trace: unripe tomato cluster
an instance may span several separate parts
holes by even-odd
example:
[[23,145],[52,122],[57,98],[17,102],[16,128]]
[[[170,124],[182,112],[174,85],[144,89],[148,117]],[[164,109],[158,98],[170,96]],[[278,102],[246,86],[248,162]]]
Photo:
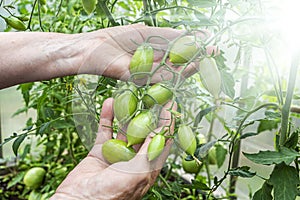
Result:
[[[162,106],[172,99],[173,95],[172,91],[161,83],[154,84],[148,88],[141,87],[139,88],[133,83],[125,83],[123,86],[119,87],[114,96],[114,103],[113,105],[114,115],[121,127],[125,124],[127,124],[126,137],[128,142],[116,139],[112,139],[105,142],[102,147],[102,153],[107,162],[112,163],[123,161],[127,161],[133,158],[136,154],[133,145],[142,144],[148,135],[157,128],[158,121],[157,110],[153,108],[156,104]],[[148,160],[151,161],[158,157],[161,153],[165,144],[165,136],[158,132],[152,139],[148,147]],[[157,88],[164,88],[161,90],[157,90]]]
[[[121,127],[125,124],[127,124],[126,136],[127,142],[121,140],[113,139],[109,140],[103,144],[102,150],[104,158],[110,163],[130,160],[134,157],[136,153],[132,145],[142,144],[147,136],[157,128],[159,115],[154,108],[158,105],[162,106],[171,100],[175,100],[175,91],[167,86],[172,86],[172,81],[166,81],[152,85],[148,84],[144,86],[138,86],[130,81],[125,83],[115,92],[113,109],[115,117]],[[214,59],[203,54],[204,50],[200,48],[195,36],[187,35],[179,38],[173,41],[166,52],[168,55],[163,58],[168,58],[174,67],[178,67],[179,65],[187,67],[188,64],[194,61],[198,62],[202,84],[214,98],[217,98],[220,92],[221,84],[220,72]],[[137,80],[151,78],[154,56],[155,53],[153,48],[149,43],[145,42],[137,48],[132,57],[129,68],[131,75],[131,80]],[[176,143],[185,154],[196,158],[194,155],[197,148],[197,140],[192,128],[183,123],[178,125],[177,133],[175,131]],[[156,134],[152,139],[148,147],[148,160],[150,161],[155,159],[160,155],[164,148],[166,140],[164,133],[154,133]],[[199,163],[194,160],[188,161],[183,159],[183,164],[186,171],[192,166],[191,174],[198,172],[200,168]],[[160,63],[167,63],[165,59]]]

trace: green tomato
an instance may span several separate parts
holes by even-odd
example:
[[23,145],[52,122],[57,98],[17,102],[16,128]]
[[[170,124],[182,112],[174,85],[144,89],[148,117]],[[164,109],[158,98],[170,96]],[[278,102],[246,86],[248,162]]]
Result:
[[129,121],[135,112],[137,108],[138,103],[137,94],[137,89],[135,86],[131,85],[129,86],[123,87],[120,89],[124,92],[118,92],[118,93],[114,99],[113,109],[114,111],[114,115],[120,123],[125,123]]
[[148,151],[147,152],[148,156],[148,160],[151,161],[158,157],[162,152],[164,148],[165,142],[165,137],[162,135],[158,134],[154,136],[151,141],[148,147]]
[[128,141],[128,146],[135,145],[133,144],[138,144],[142,143],[151,131],[156,128],[156,118],[152,112],[148,110],[140,113],[132,119],[129,123],[127,128],[127,132],[126,136]]
[[127,147],[127,143],[125,141],[116,139],[111,139],[107,141],[102,145],[102,154],[105,159],[110,163],[112,164],[118,162],[124,161],[128,161],[132,159],[136,154],[136,153],[132,147]]
[[192,155],[195,153],[197,146],[197,142],[194,134],[192,130],[189,126],[185,125],[180,125],[178,129],[178,139],[180,147],[184,150],[187,154]]
[[42,196],[43,195],[35,190],[32,190],[29,195],[28,200],[40,200]]
[[211,57],[204,57],[199,63],[199,74],[203,85],[207,90],[209,92],[217,99],[221,90],[221,75],[218,69],[215,59]]
[[142,99],[143,103],[144,104],[146,108],[150,108],[154,105],[156,104],[163,105],[169,101],[172,98],[173,94],[171,90],[170,90],[160,83],[156,83],[148,89],[145,95]]
[[24,176],[23,179],[24,184],[28,187],[32,189],[35,189],[39,187],[42,183],[44,179],[46,172],[44,168],[40,167],[34,167],[30,169],[29,169]]
[[170,49],[169,58],[171,63],[172,62],[174,64],[183,64],[187,62],[193,58],[197,52],[198,51],[198,47],[194,36],[183,36],[175,41],[173,45]]
[[185,172],[189,173],[193,173],[196,174],[200,171],[201,167],[197,162],[196,160],[192,160],[188,161],[184,159],[182,159],[182,166]]
[[[144,73],[151,72],[152,67],[153,65],[154,53],[153,49],[149,44],[145,43],[143,44],[137,48],[134,54],[131,59],[130,64],[130,68],[129,66],[130,72],[131,74],[138,73]],[[141,79],[147,76],[145,75],[147,74],[138,74],[133,76],[137,79]]]
[[26,25],[19,19],[15,17],[11,16],[7,17],[5,17],[4,20],[6,21],[7,25],[8,25],[17,30],[23,31],[27,29]]
[[214,145],[209,151],[208,154],[208,163],[211,165],[216,165],[217,164],[216,149]]
[[48,0],[39,0],[40,4],[42,5],[46,5],[47,1]]
[[83,7],[86,13],[88,14],[92,13],[95,9],[96,8],[97,0],[82,0]]

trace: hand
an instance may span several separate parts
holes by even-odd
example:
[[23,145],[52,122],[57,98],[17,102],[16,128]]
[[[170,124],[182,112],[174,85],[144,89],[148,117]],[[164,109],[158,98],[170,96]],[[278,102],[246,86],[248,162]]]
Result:
[[[85,54],[84,58],[86,58],[82,63],[78,73],[82,73],[97,74],[122,80],[126,80],[130,77],[129,66],[132,56],[139,44],[142,44],[147,38],[151,37],[149,42],[154,49],[154,58],[153,69],[155,69],[160,63],[168,47],[169,43],[177,38],[184,33],[184,31],[168,28],[149,27],[142,25],[136,24],[134,25],[120,26],[111,28],[103,29],[95,32],[89,33],[91,38],[96,38],[97,36],[102,43],[94,43]],[[151,80],[152,83],[160,82],[162,79],[167,80],[172,78],[173,74],[168,70],[162,68],[154,74]],[[184,71],[182,74],[183,77],[187,77],[198,71],[195,63],[191,63]],[[198,32],[199,37],[203,39],[209,36],[203,32]],[[183,69],[181,67],[172,67],[172,71],[178,72]],[[209,47],[209,53],[211,53],[211,47]],[[173,66],[168,61],[169,66]],[[143,79],[141,83],[146,82]]]
[[[109,98],[104,102],[101,114],[99,129],[95,144],[88,156],[75,167],[61,184],[51,199],[51,200],[58,199],[93,199],[91,200],[99,199],[103,200],[108,199],[116,199],[120,200],[125,199],[140,199],[154,183],[167,157],[173,140],[168,139],[166,143],[165,148],[161,155],[153,161],[149,162],[147,156],[147,149],[153,133],[148,136],[145,141],[139,149],[136,156],[131,160],[127,162],[120,162],[109,165],[102,156],[102,144],[106,141],[112,138],[112,130],[113,112],[112,108],[113,103],[113,99]],[[156,131],[160,131],[164,127],[171,125],[169,134],[173,134],[174,128],[174,120],[171,120],[171,113],[166,109],[171,109],[176,110],[176,104],[172,105],[170,101],[162,110],[160,117],[159,125]],[[119,139],[125,136],[119,133],[117,137]]]

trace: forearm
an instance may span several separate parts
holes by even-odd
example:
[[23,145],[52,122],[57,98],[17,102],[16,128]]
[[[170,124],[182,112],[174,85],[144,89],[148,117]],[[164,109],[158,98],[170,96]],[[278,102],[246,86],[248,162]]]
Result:
[[[0,33],[0,89],[21,83],[34,81],[47,80],[58,77],[77,74],[84,61],[85,56],[94,45],[101,42],[101,36],[96,38],[95,35],[87,33],[79,34],[67,34],[53,33],[31,32],[26,33]],[[89,73],[89,71],[85,71],[81,69],[81,73]]]

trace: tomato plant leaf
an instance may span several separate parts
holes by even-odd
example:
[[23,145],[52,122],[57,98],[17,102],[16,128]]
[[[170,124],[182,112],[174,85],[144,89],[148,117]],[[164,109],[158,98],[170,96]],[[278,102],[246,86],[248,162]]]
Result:
[[202,159],[207,155],[210,149],[214,146],[217,141],[215,141],[217,140],[211,141],[201,146],[200,147],[199,149],[198,147],[195,153],[196,157],[201,160]]
[[293,200],[296,198],[297,194],[297,187],[300,182],[299,180],[299,176],[297,171],[294,167],[283,164],[279,164],[281,165],[276,165],[270,177],[268,182],[274,187],[274,199],[283,200]]
[[265,181],[263,185],[259,190],[258,189],[255,193],[252,199],[253,200],[272,200],[273,198],[271,193],[272,193],[273,186],[269,184],[266,182]]
[[19,137],[15,139],[15,141],[13,143],[12,148],[15,155],[17,156],[19,147],[20,145],[26,137],[27,135],[26,133],[19,136]]
[[268,151],[270,150],[264,151],[260,151],[257,153],[251,154],[243,152],[244,156],[246,157],[253,162],[257,163],[258,164],[268,165],[275,164],[279,164],[283,162],[287,164],[287,165],[291,163],[296,157],[300,155],[299,153],[294,150],[284,147],[282,147],[278,150],[280,151]]
[[221,89],[226,95],[232,99],[234,99],[235,94],[235,90],[234,85],[235,87],[235,82],[233,77],[232,74],[231,74],[223,69],[221,69],[220,72],[222,78],[222,82]]
[[244,139],[250,137],[258,135],[260,133],[254,132],[249,132],[247,133],[243,133],[240,137],[240,139]]
[[7,186],[7,190],[8,189],[16,185],[16,184],[21,182],[25,174],[25,171],[23,171],[18,173],[8,182]]
[[228,149],[224,148],[224,146],[220,144],[217,144],[215,145],[216,149],[216,155],[217,165],[219,169],[223,164],[225,160],[227,154],[227,150]]
[[194,187],[192,187],[198,189],[203,190],[210,190],[210,188],[204,183],[198,180],[192,180],[192,183]]
[[210,25],[214,25],[214,23],[206,16],[202,13],[198,11],[195,11],[194,13],[198,20],[200,21],[199,25],[205,25],[209,26]]
[[296,129],[298,130],[295,130],[287,140],[284,145],[285,147],[290,148],[295,148],[298,143],[299,137],[300,129]]
[[191,6],[195,6],[200,8],[204,8],[216,6],[218,4],[213,0],[188,0],[188,2]]
[[30,99],[30,91],[32,88],[34,84],[35,83],[23,83],[22,85],[21,83],[17,89],[19,90],[20,89],[25,103],[26,107],[28,106]]
[[200,123],[204,116],[211,112],[212,111],[216,109],[216,106],[211,106],[213,107],[209,107],[205,109],[200,111],[196,116],[194,123],[194,127],[197,127],[199,123]]
[[258,127],[257,130],[258,133],[268,130],[272,130],[278,128],[278,125],[279,121],[272,119],[273,120],[266,119],[262,119],[262,121],[261,119]]
[[256,175],[256,172],[251,172],[249,171],[250,167],[246,166],[241,166],[243,167],[240,167],[232,169],[229,170],[228,173],[233,176],[239,176],[245,178],[250,178]]
[[51,123],[51,121],[45,123],[44,122],[38,130],[38,134],[42,136],[43,134],[49,126]]

